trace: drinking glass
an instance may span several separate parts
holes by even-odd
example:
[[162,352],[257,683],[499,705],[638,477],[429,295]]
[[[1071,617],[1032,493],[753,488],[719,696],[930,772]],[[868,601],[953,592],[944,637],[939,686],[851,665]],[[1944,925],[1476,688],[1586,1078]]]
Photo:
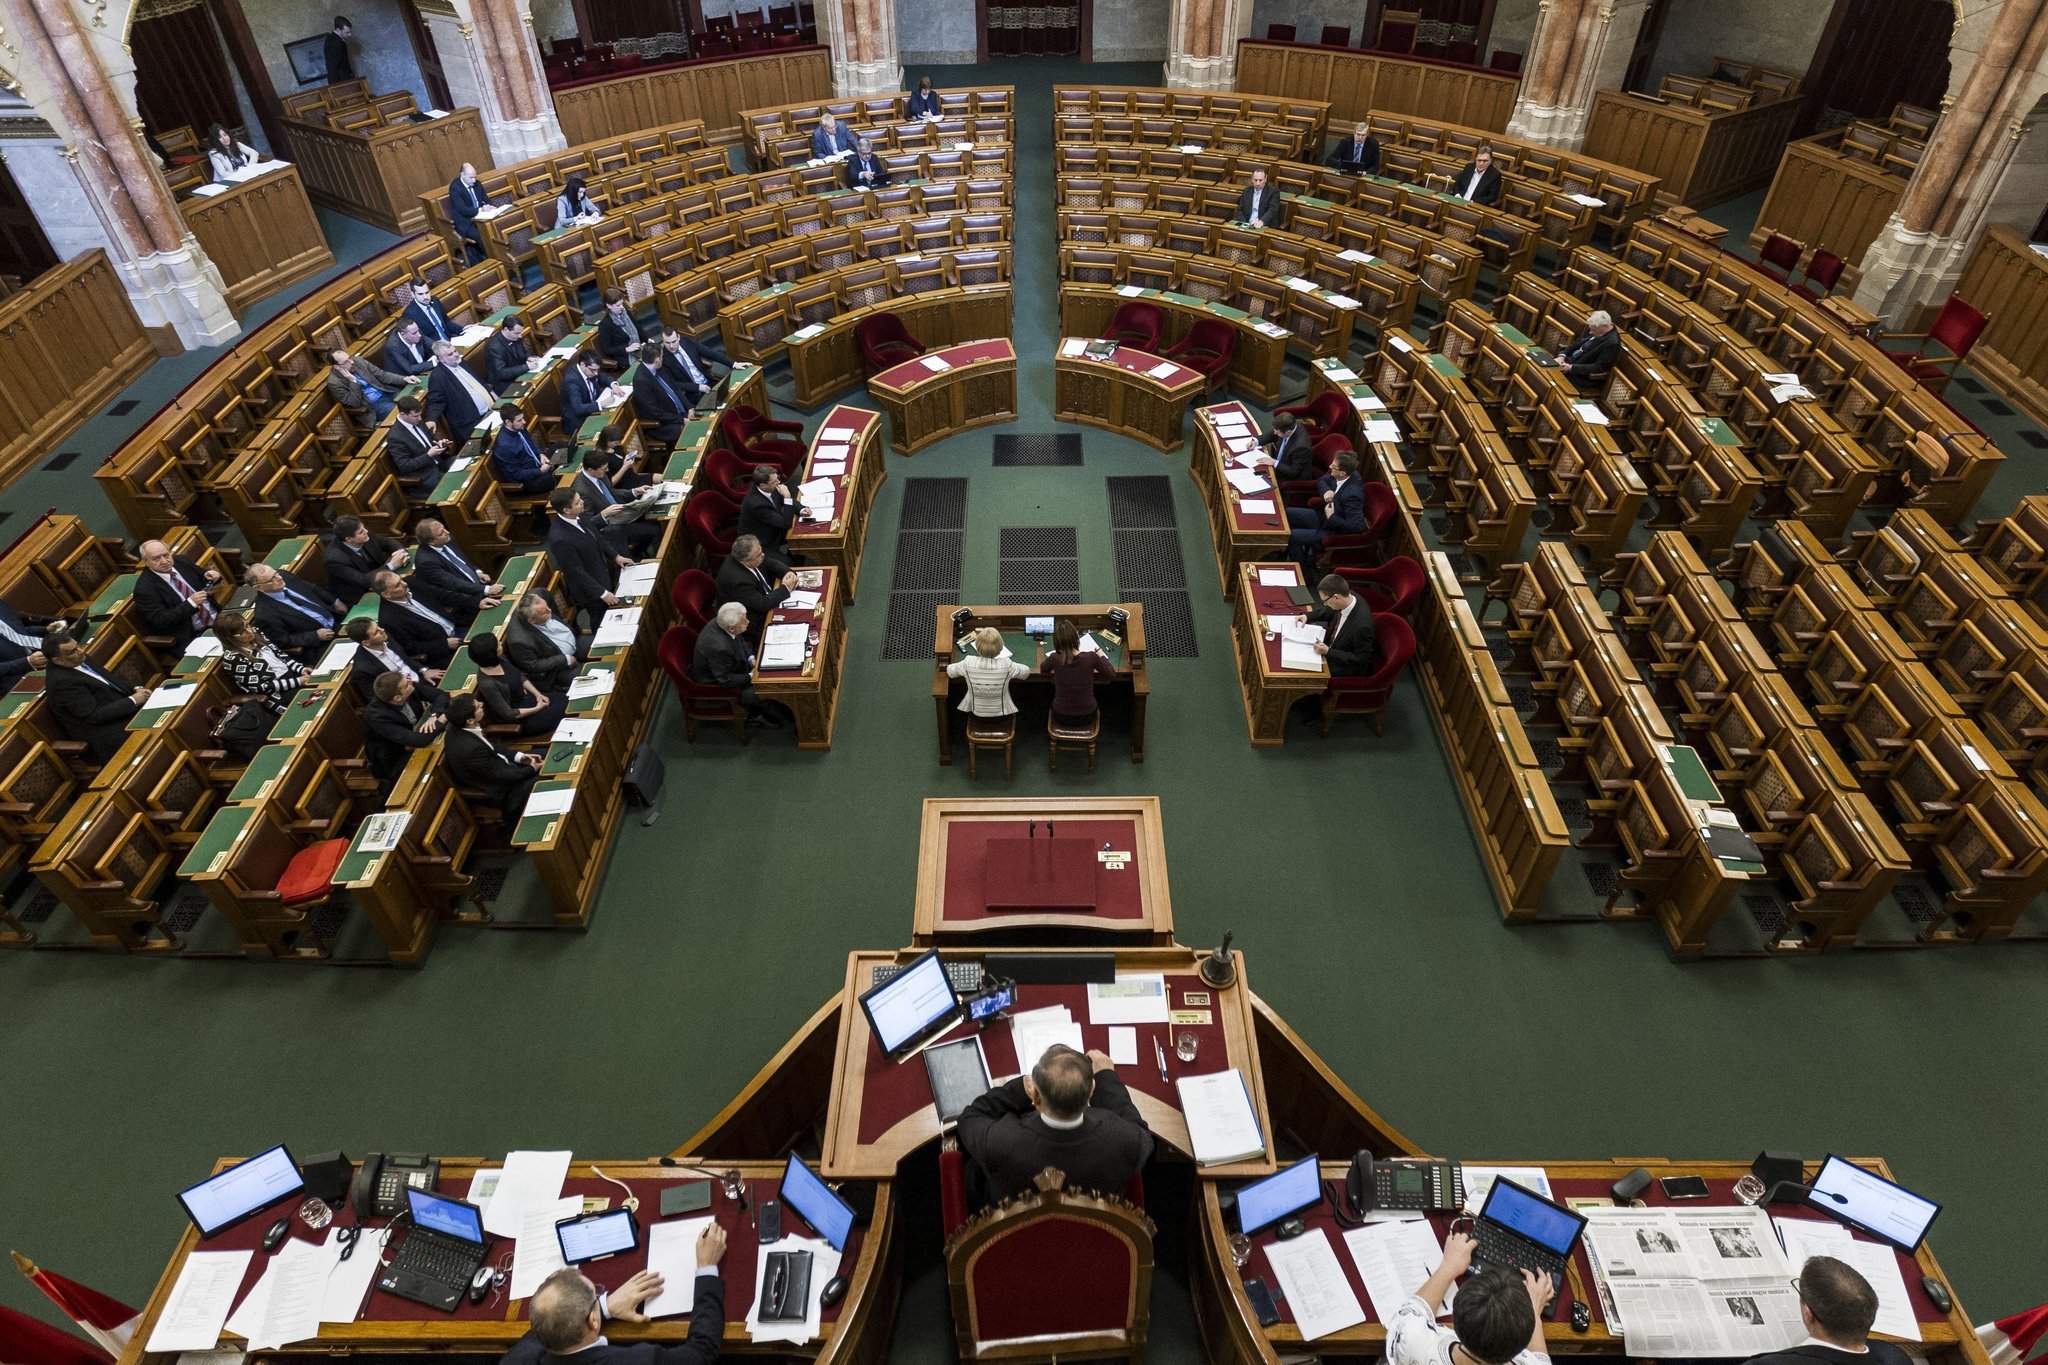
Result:
[[1174,1049],[1176,1057],[1183,1062],[1193,1062],[1197,1056],[1199,1044],[1198,1036],[1191,1031],[1183,1031],[1176,1036]]

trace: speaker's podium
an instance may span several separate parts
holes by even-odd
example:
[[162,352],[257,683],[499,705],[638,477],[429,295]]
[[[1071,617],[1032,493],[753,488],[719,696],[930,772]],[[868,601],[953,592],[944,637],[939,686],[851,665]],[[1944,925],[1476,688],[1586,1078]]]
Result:
[[914,942],[985,946],[1075,944],[1166,944],[1173,936],[1158,799],[1150,796],[1011,799],[927,799],[923,804]]

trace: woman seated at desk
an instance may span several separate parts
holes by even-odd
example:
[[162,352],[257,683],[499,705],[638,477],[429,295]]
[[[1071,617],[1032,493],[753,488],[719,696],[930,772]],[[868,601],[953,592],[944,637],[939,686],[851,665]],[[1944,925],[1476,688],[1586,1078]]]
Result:
[[558,726],[566,711],[567,692],[545,693],[514,666],[504,661],[496,636],[481,632],[468,640],[468,654],[478,673],[478,696],[484,708],[487,725],[516,725],[522,737],[551,733]]
[[966,679],[967,689],[958,708],[978,717],[995,718],[1016,715],[1017,709],[1008,689],[1010,682],[1030,677],[1030,668],[1011,659],[1003,659],[1004,642],[1000,630],[986,626],[975,630],[972,640],[974,652],[947,667],[948,676]]
[[261,154],[248,144],[237,142],[223,126],[215,123],[208,132],[207,153],[212,174],[215,182],[226,183],[238,178],[263,160]]
[[1100,650],[1083,651],[1080,647],[1080,632],[1072,620],[1062,617],[1056,624],[1053,637],[1054,646],[1041,665],[1040,672],[1053,680],[1054,694],[1051,710],[1051,723],[1057,729],[1085,729],[1092,723],[1098,709],[1095,693],[1096,679],[1115,679],[1115,669]]
[[306,666],[279,653],[242,613],[229,611],[219,616],[213,631],[222,644],[222,665],[236,691],[253,696],[271,715],[281,715],[307,674]]
[[562,191],[557,199],[555,222],[557,228],[579,221],[595,221],[601,217],[601,208],[587,195],[584,178],[579,175],[571,175],[565,180]]

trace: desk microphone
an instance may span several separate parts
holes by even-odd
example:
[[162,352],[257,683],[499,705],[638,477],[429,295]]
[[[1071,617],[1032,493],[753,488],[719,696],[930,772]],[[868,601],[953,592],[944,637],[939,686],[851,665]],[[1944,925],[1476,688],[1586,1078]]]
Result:
[[1815,1196],[1827,1198],[1841,1205],[1849,1204],[1848,1196],[1832,1191],[1815,1189],[1811,1186],[1790,1181],[1779,1181],[1770,1188],[1763,1202],[1767,1204],[1792,1203]]
[[1037,821],[1034,819],[1029,822],[1028,839],[1035,839]]
[[1054,824],[1048,819],[1047,826],[1049,839],[1056,838],[1056,833]]

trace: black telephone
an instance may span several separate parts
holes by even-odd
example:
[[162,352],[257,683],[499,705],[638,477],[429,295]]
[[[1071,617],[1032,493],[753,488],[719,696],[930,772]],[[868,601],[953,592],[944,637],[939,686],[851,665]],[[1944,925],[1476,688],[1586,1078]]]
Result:
[[1376,1209],[1455,1212],[1464,1204],[1465,1190],[1461,1165],[1455,1162],[1411,1159],[1377,1161],[1367,1150],[1357,1152],[1346,1178],[1346,1196],[1353,1216],[1361,1216]]
[[410,1187],[433,1191],[438,1182],[441,1163],[430,1156],[393,1153],[389,1155],[373,1152],[365,1156],[350,1184],[349,1203],[358,1219],[393,1217],[408,1210],[405,1189]]

